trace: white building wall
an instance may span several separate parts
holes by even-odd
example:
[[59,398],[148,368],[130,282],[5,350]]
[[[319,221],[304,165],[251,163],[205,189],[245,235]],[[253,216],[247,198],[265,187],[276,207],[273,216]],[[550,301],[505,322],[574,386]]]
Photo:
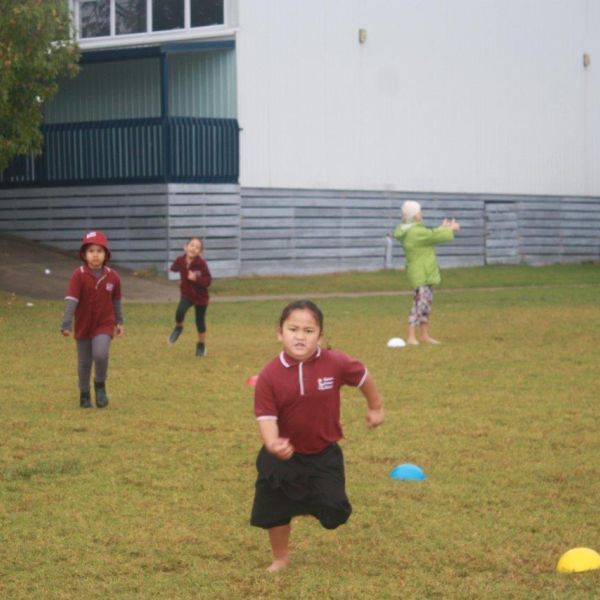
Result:
[[[241,128],[241,186],[265,187],[491,193],[600,195],[600,104],[600,1],[592,0],[239,0],[239,30],[237,34],[238,114]],[[367,29],[367,43],[358,44],[358,28]],[[583,52],[591,55],[591,66],[583,68]]]
[[584,72],[584,87],[585,91],[584,104],[584,126],[585,144],[584,148],[586,164],[585,175],[585,190],[591,190],[594,195],[600,195],[600,0],[587,0],[585,19],[586,25],[585,48],[591,59],[591,64]]

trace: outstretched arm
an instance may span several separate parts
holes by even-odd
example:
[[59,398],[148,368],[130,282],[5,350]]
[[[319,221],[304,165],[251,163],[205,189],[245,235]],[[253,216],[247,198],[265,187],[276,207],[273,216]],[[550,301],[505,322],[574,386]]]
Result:
[[277,420],[273,419],[259,419],[258,424],[259,430],[264,444],[267,451],[273,454],[278,458],[282,460],[287,460],[293,455],[294,449],[288,438],[281,438],[279,435],[279,430]]
[[368,374],[366,380],[360,388],[360,390],[367,400],[368,408],[367,415],[365,416],[367,428],[374,428],[382,424],[384,420],[384,413],[381,398],[377,387],[373,379],[370,374]]

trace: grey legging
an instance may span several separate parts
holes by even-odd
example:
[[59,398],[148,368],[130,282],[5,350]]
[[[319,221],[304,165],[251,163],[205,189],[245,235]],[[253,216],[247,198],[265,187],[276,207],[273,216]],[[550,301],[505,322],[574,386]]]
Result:
[[111,341],[111,336],[106,334],[100,334],[90,339],[76,340],[78,360],[78,367],[79,387],[80,391],[87,392],[90,390],[90,379],[92,364],[94,364],[94,381],[98,383],[102,383],[106,380],[108,367],[109,350]]

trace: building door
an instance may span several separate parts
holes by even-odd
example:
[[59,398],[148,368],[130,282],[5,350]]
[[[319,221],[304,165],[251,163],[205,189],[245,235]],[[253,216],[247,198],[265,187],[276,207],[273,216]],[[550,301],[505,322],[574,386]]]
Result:
[[502,264],[518,264],[520,260],[518,237],[517,209],[516,202],[500,201],[498,202],[485,202],[485,264],[493,265]]

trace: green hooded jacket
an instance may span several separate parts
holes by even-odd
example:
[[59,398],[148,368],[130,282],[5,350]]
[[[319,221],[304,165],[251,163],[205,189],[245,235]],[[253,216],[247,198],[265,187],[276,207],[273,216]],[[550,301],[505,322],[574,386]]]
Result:
[[428,285],[438,285],[441,281],[441,275],[434,248],[436,244],[454,240],[454,234],[453,229],[440,227],[432,229],[427,228],[421,221],[413,223],[402,223],[397,226],[394,232],[394,237],[402,243],[406,259],[406,274],[413,289]]

